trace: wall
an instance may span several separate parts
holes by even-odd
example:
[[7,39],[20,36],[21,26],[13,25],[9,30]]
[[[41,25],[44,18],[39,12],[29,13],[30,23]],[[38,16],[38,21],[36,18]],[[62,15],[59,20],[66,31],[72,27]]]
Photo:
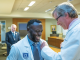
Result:
[[58,25],[57,26],[57,21],[54,19],[46,19],[45,22],[45,30],[46,36],[46,40],[48,40],[48,36],[49,38],[51,33],[52,35],[51,29],[51,25],[56,25],[56,30],[57,34],[62,33],[62,27]]
[[62,33],[62,27],[59,25],[57,25],[57,31],[58,35],[60,33]]
[[[45,20],[45,26],[44,31],[45,29],[44,33],[45,31],[45,40],[48,40],[48,36],[49,38],[51,33],[52,34],[50,27],[52,25],[56,25],[56,27],[57,33],[61,33],[62,32],[62,28],[58,25],[57,26],[57,21],[53,19],[48,19],[50,18],[46,19]],[[6,22],[6,32],[11,31],[7,28],[10,27],[13,22],[13,18],[0,18],[0,20],[5,20]],[[20,19],[21,19],[21,18],[20,17]],[[17,21],[17,20],[16,19],[16,21]],[[44,35],[44,34],[43,33],[43,35]]]

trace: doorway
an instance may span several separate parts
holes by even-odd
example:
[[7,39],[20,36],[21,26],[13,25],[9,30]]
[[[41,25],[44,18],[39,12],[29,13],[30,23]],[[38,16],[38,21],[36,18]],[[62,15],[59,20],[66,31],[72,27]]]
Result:
[[6,31],[5,26],[5,21],[0,21],[0,41],[1,43],[5,43],[5,35]]

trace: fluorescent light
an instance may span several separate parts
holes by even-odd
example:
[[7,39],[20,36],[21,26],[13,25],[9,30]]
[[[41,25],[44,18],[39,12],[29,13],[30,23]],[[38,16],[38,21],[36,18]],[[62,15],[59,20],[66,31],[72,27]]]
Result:
[[26,11],[30,8],[28,7],[27,7],[23,10]]
[[36,1],[32,1],[28,6],[32,6],[35,2]]
[[67,2],[70,2],[74,0],[72,0],[67,0]]

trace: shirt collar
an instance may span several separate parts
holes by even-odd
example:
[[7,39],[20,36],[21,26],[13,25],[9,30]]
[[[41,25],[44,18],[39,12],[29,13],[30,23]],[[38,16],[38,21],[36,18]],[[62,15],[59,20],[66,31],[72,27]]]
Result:
[[79,19],[77,18],[75,19],[69,24],[69,29],[73,23],[77,20]]
[[14,32],[10,31],[15,34],[15,30]]

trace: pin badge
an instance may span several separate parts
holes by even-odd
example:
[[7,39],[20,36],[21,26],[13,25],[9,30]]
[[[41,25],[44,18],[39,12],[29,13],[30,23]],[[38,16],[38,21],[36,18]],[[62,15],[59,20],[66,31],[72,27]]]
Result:
[[28,53],[23,53],[23,58],[26,59],[28,58]]

